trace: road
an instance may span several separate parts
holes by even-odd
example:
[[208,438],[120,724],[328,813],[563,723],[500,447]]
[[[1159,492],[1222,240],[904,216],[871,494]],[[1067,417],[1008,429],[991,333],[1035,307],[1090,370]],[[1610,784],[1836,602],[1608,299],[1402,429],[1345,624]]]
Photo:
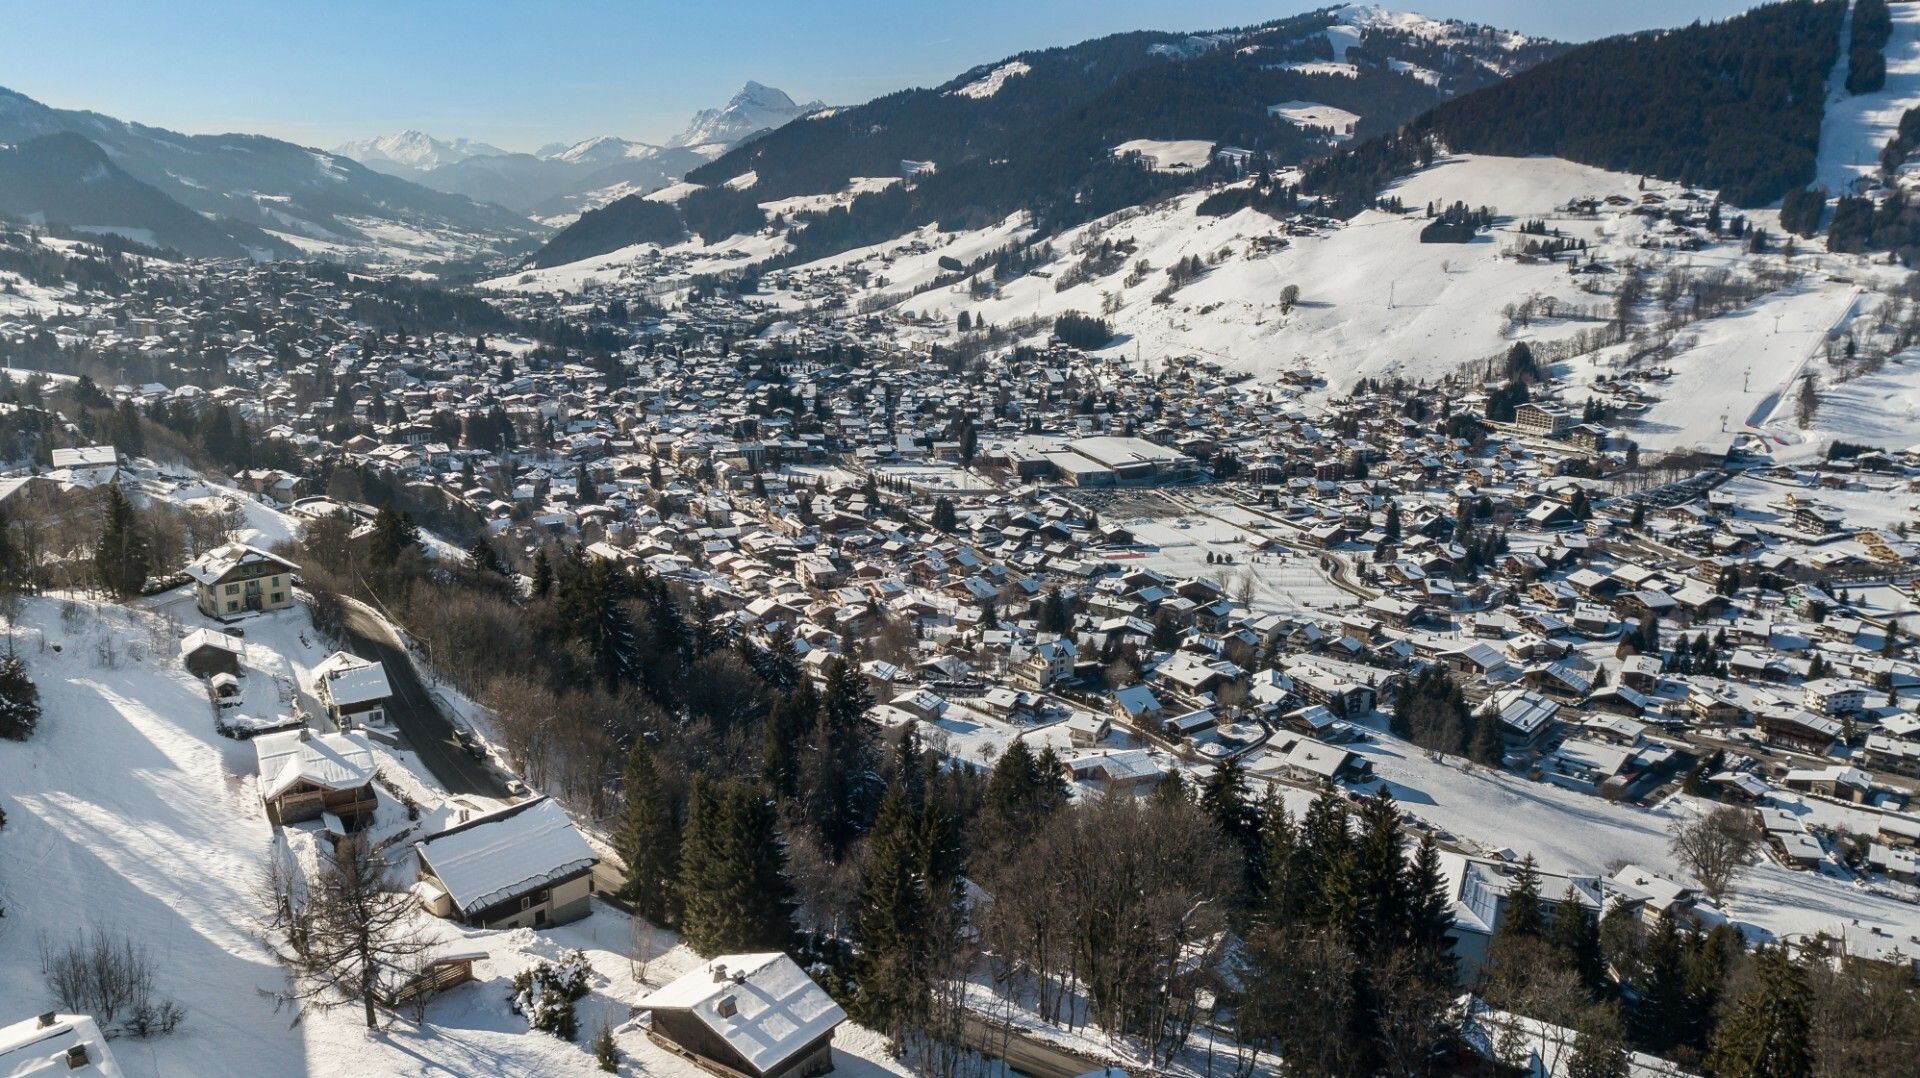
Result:
[[1080,1056],[1049,1043],[1014,1031],[1010,1032],[998,1024],[969,1013],[965,1015],[962,1037],[966,1044],[990,1058],[1001,1060],[1012,1072],[1034,1078],[1072,1078],[1100,1072],[1105,1065],[1100,1061]]
[[386,713],[414,751],[449,793],[505,799],[511,796],[502,778],[482,760],[475,759],[456,740],[453,723],[438,709],[422,682],[410,656],[383,620],[356,602],[344,603],[344,632],[347,650],[356,656],[382,662],[393,693],[388,702]]

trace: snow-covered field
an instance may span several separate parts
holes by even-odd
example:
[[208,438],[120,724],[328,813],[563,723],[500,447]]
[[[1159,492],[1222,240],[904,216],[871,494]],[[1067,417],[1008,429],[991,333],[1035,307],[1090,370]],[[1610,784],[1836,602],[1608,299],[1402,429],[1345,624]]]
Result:
[[[1620,804],[1509,773],[1473,767],[1454,757],[1436,761],[1406,742],[1384,737],[1352,747],[1368,760],[1405,811],[1491,852],[1502,850],[1533,854],[1545,870],[1602,875],[1618,862],[1630,862],[1678,879],[1690,878],[1670,850],[1672,824],[1689,817],[1694,808],[1680,797],[1650,809]],[[1920,907],[1872,893],[1831,875],[1790,870],[1768,859],[1751,866],[1735,883],[1734,894],[1722,906],[1729,915],[1778,936],[1828,932],[1860,934],[1864,926],[1879,926],[1899,938],[1920,935]],[[1288,795],[1296,810],[1306,802],[1303,790]]]
[[1250,607],[1257,612],[1297,613],[1347,606],[1359,600],[1332,583],[1313,555],[1284,549],[1262,550],[1254,546],[1263,536],[1281,533],[1245,511],[1228,504],[1197,503],[1184,515],[1172,504],[1166,514],[1125,520],[1142,549],[1112,555],[1127,567],[1157,571],[1171,578],[1205,577],[1221,582],[1233,593],[1249,588]]
[[[0,997],[25,1014],[52,1005],[38,972],[40,943],[62,944],[84,929],[124,933],[150,948],[158,966],[158,990],[186,1007],[186,1021],[174,1034],[113,1044],[122,1069],[131,1076],[246,1074],[253,1076],[479,1074],[523,1076],[596,1073],[586,1042],[602,1020],[612,1025],[635,1073],[693,1075],[700,1072],[656,1047],[629,1020],[630,1003],[643,992],[629,954],[645,955],[647,982],[660,985],[698,961],[667,934],[636,932],[628,918],[602,905],[584,921],[542,933],[469,931],[421,916],[421,928],[451,949],[484,951],[476,982],[453,989],[430,1003],[423,1026],[398,1017],[381,1034],[369,1035],[353,1010],[293,1014],[268,997],[284,978],[252,933],[260,903],[253,888],[274,836],[258,801],[252,746],[216,736],[204,690],[178,663],[174,648],[191,615],[176,621],[156,610],[47,598],[28,600],[12,635],[42,693],[45,715],[37,735],[25,743],[0,742],[0,796],[9,816],[0,836]],[[536,959],[584,947],[594,967],[592,993],[580,1004],[581,1045],[533,1033],[507,1004],[510,976]],[[837,1035],[837,1071],[858,1075],[909,1073],[887,1057],[881,1038],[849,1024]],[[248,621],[248,664],[262,648],[290,648],[297,666],[319,646],[301,647],[304,613],[298,609]],[[405,814],[384,799],[377,829],[405,827]],[[383,768],[406,769],[410,761],[383,752]],[[429,825],[445,812],[429,804]]]
[[1340,108],[1309,101],[1294,100],[1270,106],[1268,110],[1270,114],[1297,126],[1328,128],[1332,130],[1336,141],[1343,141],[1351,137],[1352,128],[1360,119],[1359,115]]
[[1213,143],[1206,140],[1167,140],[1133,139],[1113,147],[1113,152],[1118,155],[1137,153],[1148,160],[1154,171],[1195,170],[1205,167],[1210,157]]

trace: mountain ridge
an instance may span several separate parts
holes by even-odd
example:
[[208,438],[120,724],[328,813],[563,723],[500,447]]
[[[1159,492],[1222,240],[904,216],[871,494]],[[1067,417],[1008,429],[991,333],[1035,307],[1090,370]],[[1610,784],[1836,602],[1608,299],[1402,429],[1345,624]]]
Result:
[[[202,217],[231,221],[280,236],[279,243],[362,255],[432,258],[496,251],[539,234],[539,227],[504,209],[438,191],[369,168],[348,158],[257,134],[188,135],[88,111],[55,109],[14,90],[0,88],[0,143],[25,143],[44,135],[72,134],[93,142],[125,173]],[[16,184],[28,179],[16,170]]]

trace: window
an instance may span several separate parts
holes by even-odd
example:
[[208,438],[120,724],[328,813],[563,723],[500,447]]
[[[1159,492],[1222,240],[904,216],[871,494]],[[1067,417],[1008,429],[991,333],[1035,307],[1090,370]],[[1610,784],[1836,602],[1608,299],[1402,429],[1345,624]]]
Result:
[[241,586],[237,583],[228,583],[225,587],[226,594],[231,595],[239,594]]
[[226,612],[234,612],[238,610],[239,602],[232,600],[228,600],[226,603]]
[[272,594],[271,603],[278,604],[283,601],[284,597],[283,593],[276,592]]

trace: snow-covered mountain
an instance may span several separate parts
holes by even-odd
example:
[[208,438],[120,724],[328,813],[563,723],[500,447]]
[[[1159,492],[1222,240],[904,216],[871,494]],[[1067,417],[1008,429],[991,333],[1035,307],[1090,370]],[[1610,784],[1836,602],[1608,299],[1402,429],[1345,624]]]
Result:
[[[53,108],[10,90],[0,89],[0,142],[19,148],[0,193],[0,201],[31,209],[37,204],[51,223],[151,232],[155,242],[174,236],[192,253],[311,253],[376,260],[457,258],[486,253],[535,235],[539,229],[513,213],[373,170],[347,157],[262,136],[242,134],[190,135],[86,111]],[[85,149],[54,135],[69,135],[93,144],[115,168],[113,184],[60,193],[53,190],[86,155]],[[233,244],[207,237],[186,216],[214,221]],[[132,184],[140,185],[184,208],[179,214],[167,210]],[[112,190],[113,198],[91,197],[101,190]]]
[[582,213],[629,194],[653,190],[676,181],[688,171],[729,150],[744,139],[778,127],[821,106],[817,101],[798,106],[784,91],[749,81],[724,107],[699,110],[680,133],[660,145],[606,134],[571,143],[551,142],[534,153],[512,153],[466,139],[442,140],[414,131],[345,143],[335,151],[377,170],[400,176],[434,189],[496,204],[548,224],[565,225]]
[[651,156],[658,151],[658,147],[647,143],[624,139],[617,136],[596,136],[548,153],[539,154],[543,159],[585,165],[605,164],[631,157]]
[[491,145],[463,138],[442,141],[413,128],[399,133],[351,141],[334,148],[333,153],[351,158],[369,167],[384,171],[427,170],[476,156],[499,156],[508,152]]
[[799,106],[785,92],[750,80],[723,108],[702,110],[696,114],[686,129],[668,141],[668,147],[728,147],[760,132],[778,127],[825,106],[817,100]]
[[[1495,28],[1354,6],[1316,10],[1254,26],[1188,33],[1138,31],[1004,57],[966,69],[939,86],[888,93],[864,104],[829,109],[793,103],[788,96],[750,82],[725,109],[706,111],[668,145],[707,149],[721,136],[738,141],[682,178],[717,193],[696,200],[695,216],[750,234],[767,223],[755,206],[797,207],[803,253],[823,255],[886,239],[930,222],[993,221],[1026,209],[1054,222],[1081,222],[1231,173],[1235,164],[1211,168],[1216,147],[1233,147],[1232,161],[1262,160],[1278,168],[1314,161],[1341,144],[1386,134],[1441,102],[1488,86],[1564,51],[1568,46]],[[548,265],[559,253],[586,258],[632,245],[631,219],[653,222],[656,211],[635,209],[576,222],[533,262]],[[808,208],[850,189],[851,183],[905,175],[914,179],[896,191],[873,186],[846,202],[848,220],[807,222]],[[751,132],[794,116],[756,138]]]

